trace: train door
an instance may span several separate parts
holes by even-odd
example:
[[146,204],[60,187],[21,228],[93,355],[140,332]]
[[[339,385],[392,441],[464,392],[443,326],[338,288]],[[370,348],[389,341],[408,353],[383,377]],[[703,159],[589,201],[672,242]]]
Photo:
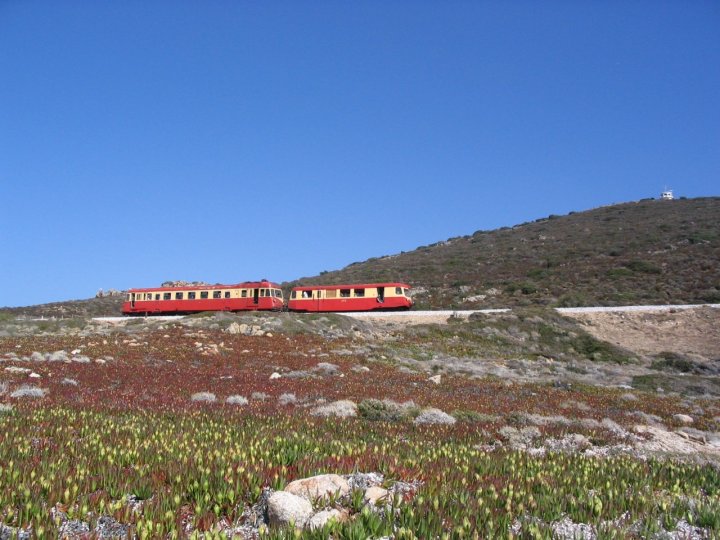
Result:
[[384,294],[385,292],[385,287],[378,287],[377,290],[377,302],[379,303],[383,303],[385,298]]
[[253,289],[253,305],[256,306],[258,305],[259,301],[259,290],[260,289],[257,288]]
[[135,306],[136,299],[136,295],[135,293],[131,293],[131,307],[134,308]]

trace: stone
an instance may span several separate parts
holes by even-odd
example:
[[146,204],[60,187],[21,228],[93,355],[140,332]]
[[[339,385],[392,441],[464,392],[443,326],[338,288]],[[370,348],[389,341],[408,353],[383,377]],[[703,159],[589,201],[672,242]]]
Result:
[[441,377],[443,377],[439,374],[429,378],[428,381],[435,383],[437,385],[439,385],[441,382]]
[[270,380],[273,380],[281,378],[281,376],[279,373],[275,372],[273,372],[270,376]]
[[240,325],[236,322],[234,322],[229,325],[225,331],[226,333],[231,334],[241,334],[241,332]]
[[385,503],[388,499],[389,492],[385,489],[378,486],[372,486],[367,489],[364,494],[364,499],[365,503],[374,506],[378,505],[378,503]]
[[267,513],[269,522],[271,526],[280,527],[286,527],[293,523],[295,527],[300,528],[304,527],[314,512],[311,504],[308,499],[286,491],[279,491],[272,494],[269,498],[267,504]]
[[347,481],[342,477],[336,474],[326,474],[293,481],[285,487],[284,491],[312,500],[318,498],[323,498],[335,494],[339,496],[344,496],[350,493],[350,487]]
[[307,523],[306,528],[310,530],[322,529],[326,524],[332,520],[338,522],[344,522],[349,518],[346,510],[341,511],[336,509],[331,509],[329,510],[323,510],[313,515]]
[[674,414],[673,417],[674,420],[681,423],[686,425],[694,423],[694,419],[690,416],[683,414]]

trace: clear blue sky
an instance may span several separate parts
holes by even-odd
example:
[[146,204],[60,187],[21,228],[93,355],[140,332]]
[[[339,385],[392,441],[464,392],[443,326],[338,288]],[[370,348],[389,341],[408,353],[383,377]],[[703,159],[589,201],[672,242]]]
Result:
[[666,184],[685,197],[720,194],[720,4],[716,1],[381,1],[241,2],[3,0],[0,11],[0,307],[90,297],[99,289],[153,286],[170,279],[234,282],[264,277],[277,281],[289,280],[455,236],[617,202],[657,196]]

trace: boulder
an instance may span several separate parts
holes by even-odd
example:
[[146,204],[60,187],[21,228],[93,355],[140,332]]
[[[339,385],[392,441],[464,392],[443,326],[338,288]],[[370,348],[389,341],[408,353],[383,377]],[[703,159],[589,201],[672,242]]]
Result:
[[300,528],[304,527],[314,512],[311,503],[305,498],[286,491],[279,491],[274,493],[269,497],[267,505],[267,513],[269,522],[271,526],[282,527],[286,527],[293,523],[296,527]]
[[441,382],[441,375],[439,374],[434,376],[433,376],[428,379],[429,381],[434,383],[438,386]]
[[344,496],[350,493],[350,487],[347,481],[342,477],[336,474],[326,474],[293,481],[285,487],[284,491],[311,500],[318,498],[323,498],[332,495]]
[[692,417],[688,415],[682,414],[674,414],[673,417],[674,420],[683,424],[688,425],[693,423],[694,421]]
[[341,511],[336,509],[331,509],[329,510],[323,510],[313,515],[307,523],[306,528],[312,530],[321,529],[330,521],[344,522],[349,518],[346,510]]
[[385,503],[388,499],[389,492],[385,489],[378,486],[374,486],[367,489],[364,494],[364,499],[365,503],[370,505],[375,506],[379,503]]

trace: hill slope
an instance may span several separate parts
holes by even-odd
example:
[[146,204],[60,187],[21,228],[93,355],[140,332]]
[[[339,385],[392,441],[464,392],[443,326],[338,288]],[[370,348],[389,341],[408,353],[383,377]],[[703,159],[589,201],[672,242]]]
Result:
[[[284,284],[287,288],[299,284],[329,284],[382,281],[405,281],[414,286],[418,308],[474,308],[537,305],[579,306],[586,305],[668,304],[720,302],[720,197],[668,201],[648,200],[609,206],[562,216],[551,216],[531,222],[492,231],[478,231],[474,234],[420,247],[413,251],[354,263],[342,269]],[[19,308],[0,308],[0,312],[16,315],[77,317],[120,314],[122,299],[115,297],[64,302]]]
[[375,258],[315,277],[300,279],[290,284],[328,284],[381,281],[404,281],[416,287],[418,307],[472,308],[536,304],[570,306],[582,305],[671,304],[720,302],[720,197],[670,201],[648,200],[609,206],[562,216],[551,216],[532,222],[492,231],[478,231],[471,235],[451,239],[397,255]]

